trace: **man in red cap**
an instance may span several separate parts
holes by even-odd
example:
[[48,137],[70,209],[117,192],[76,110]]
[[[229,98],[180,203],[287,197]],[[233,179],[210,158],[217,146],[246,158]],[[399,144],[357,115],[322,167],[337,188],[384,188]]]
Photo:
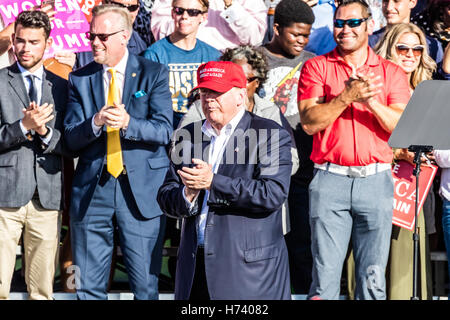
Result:
[[175,282],[175,299],[187,300],[232,299],[256,300],[265,299],[291,299],[287,250],[283,237],[281,207],[287,197],[292,166],[290,149],[291,143],[289,133],[273,121],[259,117],[246,111],[246,79],[242,67],[228,61],[212,62],[199,66],[197,75],[201,101],[206,120],[192,123],[174,133],[170,168],[165,180],[158,193],[158,202],[165,215],[183,219]]

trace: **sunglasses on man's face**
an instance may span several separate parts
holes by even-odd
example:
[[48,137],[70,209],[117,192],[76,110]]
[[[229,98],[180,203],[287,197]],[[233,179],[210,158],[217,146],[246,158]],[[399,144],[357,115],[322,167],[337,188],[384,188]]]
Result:
[[129,12],[133,12],[137,10],[139,7],[139,3],[134,5],[127,5],[113,1],[107,0],[104,2],[107,4],[112,4],[117,5],[121,7],[126,8]]
[[423,54],[424,46],[422,45],[417,45],[413,47],[410,47],[404,44],[397,44],[396,46],[396,50],[398,54],[405,55],[410,51],[408,50],[412,50],[414,56],[417,57]]
[[365,21],[369,19],[369,17],[365,17],[367,18],[355,19],[346,19],[348,20],[340,19],[335,19],[334,22],[334,27],[339,28],[344,28],[345,25],[347,25],[351,28],[354,28],[359,26]]
[[201,14],[205,13],[206,12],[196,9],[187,9],[179,7],[173,7],[173,11],[176,15],[180,15],[180,16],[184,14],[184,12],[187,12],[190,17],[195,17]]
[[96,37],[98,37],[100,41],[105,42],[109,39],[109,37],[120,32],[124,31],[125,30],[121,30],[116,32],[107,34],[101,33],[96,34],[96,33],[87,32],[85,33],[88,40],[89,39],[90,41],[94,41]]

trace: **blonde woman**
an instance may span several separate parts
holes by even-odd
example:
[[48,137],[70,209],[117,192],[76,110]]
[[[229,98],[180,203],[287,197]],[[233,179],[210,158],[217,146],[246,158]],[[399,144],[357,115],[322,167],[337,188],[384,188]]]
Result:
[[[392,26],[387,32],[383,40],[378,43],[376,50],[379,55],[399,65],[408,74],[411,94],[420,82],[431,79],[437,63],[428,55],[428,49],[425,35],[419,27],[411,23],[402,23]],[[389,262],[386,271],[387,278],[388,300],[407,300],[412,296],[413,250],[412,232],[393,225]],[[419,279],[418,288],[418,296],[422,299],[432,299],[432,291],[431,268],[429,257],[428,242],[425,226],[424,210],[419,215],[418,221],[420,244],[419,254],[420,264],[418,272]],[[412,163],[415,155],[406,149],[394,149],[394,160],[405,160]],[[429,201],[435,198],[430,190]]]
[[428,54],[428,49],[425,35],[419,27],[411,23],[401,23],[392,26],[386,33],[383,40],[380,41],[375,49],[379,55],[399,65],[408,75],[410,82],[411,95],[417,85],[422,81],[427,80],[431,80],[432,75],[436,68],[436,63]]

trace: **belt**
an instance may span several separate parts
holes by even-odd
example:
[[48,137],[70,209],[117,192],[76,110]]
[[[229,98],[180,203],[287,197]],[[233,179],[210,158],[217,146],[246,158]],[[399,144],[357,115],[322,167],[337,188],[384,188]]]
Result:
[[352,177],[361,178],[376,174],[377,173],[391,169],[391,163],[374,163],[364,166],[342,166],[328,162],[323,164],[314,164],[314,167],[318,169],[328,171],[333,173]]

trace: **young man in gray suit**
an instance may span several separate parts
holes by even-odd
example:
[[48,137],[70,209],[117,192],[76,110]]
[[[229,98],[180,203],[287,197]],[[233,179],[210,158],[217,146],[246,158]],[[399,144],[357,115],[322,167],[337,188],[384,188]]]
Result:
[[52,41],[49,37],[51,29],[49,18],[43,11],[24,11],[16,18],[13,44],[17,62],[10,66],[0,70],[0,299],[8,299],[11,281],[16,259],[16,248],[22,233],[24,242],[25,278],[30,299],[52,299],[56,252],[58,247],[60,212],[62,205],[62,183],[61,179],[62,157],[61,133],[62,121],[62,111],[67,100],[67,81],[44,69],[43,64],[44,51],[51,46]]

